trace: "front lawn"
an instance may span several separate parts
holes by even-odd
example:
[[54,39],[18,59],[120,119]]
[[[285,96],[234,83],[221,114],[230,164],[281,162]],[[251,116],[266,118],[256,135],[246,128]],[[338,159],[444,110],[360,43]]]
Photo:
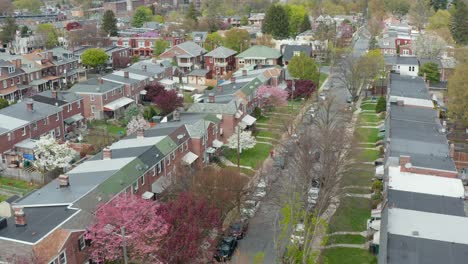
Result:
[[361,113],[359,116],[359,122],[362,123],[375,123],[381,121],[381,119],[377,114],[367,113]]
[[[264,130],[261,130],[257,131],[255,136],[263,137],[267,137],[277,139],[279,139],[279,137],[278,133],[272,132],[273,131]],[[262,140],[264,139],[259,139]]]
[[342,197],[340,204],[332,218],[329,225],[329,233],[332,233],[340,231],[358,231],[358,232],[366,230],[366,220],[370,217],[371,205],[371,201],[370,199],[354,197]]
[[109,135],[116,136],[121,136],[125,135],[127,129],[123,126],[119,126],[114,124],[107,123],[106,121],[102,120],[95,120],[91,122],[89,122],[89,129],[93,129],[107,131],[108,134],[109,132]]
[[358,127],[355,131],[355,138],[356,136],[358,140],[362,142],[368,142],[373,143],[377,142],[380,138],[378,136],[378,128],[369,128]]
[[352,248],[328,248],[324,252],[325,263],[332,264],[377,264],[377,258],[366,250],[362,249]]
[[348,188],[344,189],[345,194],[346,193],[355,194],[369,194],[373,191],[371,189],[363,188]]
[[0,193],[0,202],[4,201],[9,198],[9,197],[5,195],[1,195]]
[[363,244],[366,242],[366,238],[360,235],[331,235],[333,236],[328,236],[327,245],[336,244]]
[[355,167],[351,168],[345,172],[343,176],[342,177],[342,186],[349,186],[353,185],[358,186],[369,186],[369,188],[372,184],[372,179],[375,174],[374,167],[370,165],[358,164],[355,165]]
[[370,110],[375,111],[376,105],[378,104],[374,103],[364,103],[361,105],[361,109],[364,110]]
[[[269,155],[272,146],[268,144],[257,143],[254,148],[245,150],[244,149],[240,155],[240,165],[249,166],[255,169],[258,168]],[[230,149],[226,148],[224,151],[224,156],[233,163],[237,164],[237,149]]]

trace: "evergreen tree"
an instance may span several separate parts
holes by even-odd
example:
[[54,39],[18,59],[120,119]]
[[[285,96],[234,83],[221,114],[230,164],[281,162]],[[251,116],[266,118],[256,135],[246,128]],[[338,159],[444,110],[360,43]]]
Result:
[[29,28],[25,25],[24,24],[21,28],[20,33],[21,31],[21,37],[27,37],[29,34]]
[[285,9],[282,5],[276,4],[270,6],[267,11],[265,17],[262,29],[263,33],[271,34],[275,39],[283,39],[289,37],[289,19],[287,13]]
[[132,20],[132,26],[137,27],[142,27],[144,23],[150,21],[152,17],[152,12],[148,7],[144,6],[141,6],[136,9],[136,10]]
[[18,27],[14,18],[12,17],[8,17],[5,20],[3,28],[2,26],[2,30],[0,33],[0,38],[3,43],[7,43],[11,42],[14,38]]
[[440,9],[447,9],[447,0],[431,0],[431,5],[435,11],[439,10]]
[[305,14],[301,25],[300,28],[300,33],[304,32],[311,29],[311,26],[308,14]]
[[103,16],[102,21],[102,30],[106,35],[113,36],[117,36],[117,20],[113,11],[111,10],[106,10]]
[[459,1],[456,6],[456,7],[453,12],[451,20],[450,29],[451,32],[454,40],[459,44],[464,45],[468,44],[468,19],[467,21],[468,13],[468,8],[466,4],[462,1]]

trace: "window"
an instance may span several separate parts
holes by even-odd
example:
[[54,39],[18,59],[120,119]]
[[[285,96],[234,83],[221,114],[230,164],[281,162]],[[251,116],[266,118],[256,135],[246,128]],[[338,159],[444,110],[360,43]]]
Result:
[[7,134],[8,140],[9,141],[11,141],[11,133],[9,133]]
[[162,161],[158,162],[157,167],[157,172],[158,174],[161,173],[162,169],[162,163],[161,162]]
[[141,184],[142,186],[145,185],[145,178],[144,174],[141,178]]
[[180,151],[182,154],[183,150],[183,147],[184,149],[183,145],[184,144],[180,145],[179,149],[179,153]]
[[23,127],[22,130],[22,136],[25,136],[26,134],[26,127]]
[[138,43],[138,47],[142,48],[145,47],[145,41],[139,41]]
[[117,46],[117,41],[113,41],[112,44],[112,46]]
[[186,141],[185,144],[185,152],[188,148],[188,141]]
[[49,264],[66,264],[67,262],[66,258],[66,254],[64,250],[63,252],[60,253],[59,256],[56,257],[49,262]]
[[39,72],[36,72],[36,79],[39,79],[40,77],[40,76]]
[[44,118],[43,122],[44,120],[44,125],[47,125],[48,123],[48,117]]
[[93,101],[95,101],[95,95],[93,94],[90,95],[90,100]]
[[5,79],[3,82],[3,88],[7,88],[8,86],[7,82]]
[[36,131],[37,131],[37,123],[36,121],[33,125],[33,130]]
[[167,159],[167,165],[170,165],[170,162],[171,160],[169,156]]
[[129,46],[129,42],[128,41],[124,41],[123,44],[124,47],[128,47]]
[[175,160],[175,152],[176,151],[172,152],[171,156],[172,154],[172,160]]
[[158,166],[156,166],[154,167],[153,168],[153,176],[157,175],[156,174],[156,168]]
[[70,103],[69,105],[68,103],[68,108],[67,112],[70,112],[72,109],[72,103]]
[[112,90],[112,95],[115,95],[116,94],[116,90],[114,90],[116,89]]
[[84,235],[81,235],[78,240],[78,247],[79,251],[82,251],[86,246],[85,242]]
[[415,67],[413,65],[412,67],[412,71],[414,72],[415,71]]
[[95,113],[95,106],[93,105],[91,105],[91,113]]
[[411,66],[409,66],[409,71],[413,71],[411,69]]
[[60,137],[60,130],[61,132],[60,127],[59,127],[57,128],[56,129],[56,137]]
[[106,92],[103,96],[103,99],[106,100],[107,100],[107,94]]
[[10,81],[10,85],[13,86],[14,84],[14,78],[11,78]]
[[300,51],[294,51],[293,54],[293,56],[300,56]]
[[10,74],[15,72],[15,67],[11,66],[10,65],[9,69],[8,69]]
[[134,182],[132,186],[133,192],[134,193],[136,193],[138,190],[138,186],[139,188],[138,184],[138,180]]
[[77,101],[77,108],[80,109],[81,105],[81,101]]
[[119,94],[121,94],[123,91],[123,89],[121,88],[118,89]]

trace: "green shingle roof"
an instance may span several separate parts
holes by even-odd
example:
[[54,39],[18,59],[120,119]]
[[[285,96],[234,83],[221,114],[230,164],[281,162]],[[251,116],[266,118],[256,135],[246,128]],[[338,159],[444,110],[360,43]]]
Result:
[[238,58],[277,58],[281,57],[281,54],[279,50],[265,46],[258,45],[254,45],[256,46],[253,46],[241,53],[236,56]]
[[141,176],[149,168],[138,158],[136,158],[114,174],[102,184],[100,184],[98,188],[102,193],[110,195],[114,195],[118,193],[127,186],[131,184]]
[[170,137],[166,137],[160,141],[156,144],[156,146],[163,154],[165,156],[167,155],[176,149],[177,149],[177,145]]

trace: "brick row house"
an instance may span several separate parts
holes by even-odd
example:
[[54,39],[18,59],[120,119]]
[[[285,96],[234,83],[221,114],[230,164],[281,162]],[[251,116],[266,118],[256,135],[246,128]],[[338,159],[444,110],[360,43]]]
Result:
[[191,41],[187,41],[177,45],[167,50],[159,56],[162,60],[163,59],[171,60],[176,63],[180,70],[185,73],[188,73],[195,69],[200,68],[204,68],[204,60],[203,56],[207,51],[202,47]]
[[245,67],[272,66],[281,64],[281,54],[279,50],[265,46],[255,45],[237,55],[236,56],[237,68],[239,69]]
[[183,43],[186,39],[182,37],[174,37],[170,36],[166,37],[162,37],[157,34],[157,36],[137,36],[127,37],[123,36],[119,37],[111,37],[110,39],[112,46],[128,48],[131,52],[131,56],[141,56],[148,57],[153,56],[154,44],[156,40],[164,39],[168,43],[170,47]]
[[220,147],[221,142],[217,139],[220,135],[219,120],[215,115],[186,114],[175,111],[162,123],[145,131],[137,131],[135,135],[130,135],[106,148],[100,153],[59,177],[38,190],[12,203],[10,215],[2,215],[5,224],[0,227],[0,262],[13,254],[31,259],[33,263],[43,264],[52,263],[81,263],[88,262],[89,254],[87,247],[90,243],[83,238],[87,227],[92,223],[97,205],[111,200],[118,195],[137,195],[147,199],[157,199],[175,179],[186,175],[178,173],[182,168],[195,169],[208,163],[210,154]]
[[128,66],[131,62],[132,53],[129,47],[124,47],[112,46],[108,47],[86,46],[82,46],[77,48],[73,49],[73,55],[77,58],[79,63],[81,64],[81,57],[84,52],[89,49],[94,48],[99,48],[105,51],[105,52],[109,57],[107,64],[107,66],[115,69],[120,68],[124,68]]
[[237,52],[226,47],[220,46],[211,51],[204,55],[205,67],[208,71],[212,71],[212,76],[225,76],[229,72],[233,72],[236,68],[236,63],[235,56]]
[[0,147],[1,163],[2,167],[15,167],[20,166],[25,159],[32,160],[32,155],[37,139],[46,134],[50,134],[61,141],[65,140],[67,133],[79,128],[85,124],[84,119],[84,107],[82,98],[72,93],[52,91],[46,91],[33,97],[33,99],[29,99],[10,106],[0,110]]

